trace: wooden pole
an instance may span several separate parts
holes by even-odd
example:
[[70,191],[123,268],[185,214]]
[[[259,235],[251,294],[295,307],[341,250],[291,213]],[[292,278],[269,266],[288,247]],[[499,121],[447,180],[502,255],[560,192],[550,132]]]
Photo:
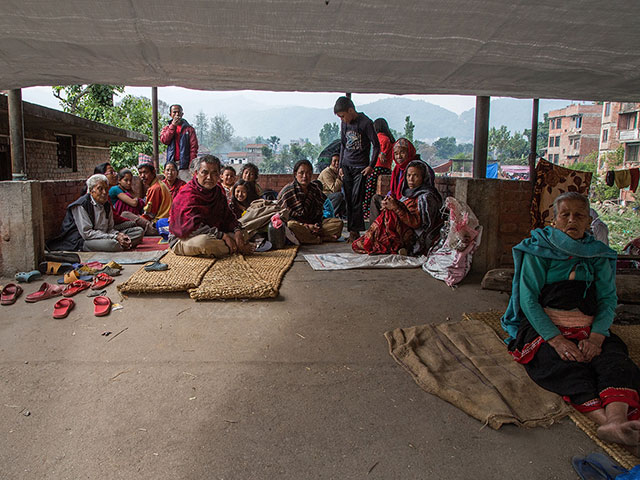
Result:
[[535,164],[537,157],[537,142],[538,128],[539,106],[539,99],[533,99],[532,116],[531,138],[530,142],[529,167],[529,178],[532,185],[535,183]]
[[24,132],[23,109],[21,89],[15,89],[8,92],[8,112],[9,126],[10,144],[12,168],[12,180],[27,180],[25,164],[25,149]]
[[351,92],[346,92],[346,97],[350,99],[351,99],[352,95]]
[[152,125],[153,147],[153,162],[157,172],[159,169],[159,146],[158,139],[159,135],[158,130],[158,94],[157,87],[152,87]]
[[487,159],[488,147],[489,120],[490,106],[490,96],[477,96],[476,99],[475,122],[474,141],[473,172],[473,178],[486,178]]

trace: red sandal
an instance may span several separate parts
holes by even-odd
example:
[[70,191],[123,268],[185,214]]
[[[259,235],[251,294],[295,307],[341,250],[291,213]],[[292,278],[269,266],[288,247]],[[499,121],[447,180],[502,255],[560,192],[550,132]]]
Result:
[[99,296],[94,298],[93,303],[94,301],[94,315],[98,317],[105,316],[109,314],[111,310],[112,302],[108,297],[104,296]]
[[91,289],[96,290],[101,289],[112,283],[114,280],[114,278],[104,273],[98,273],[94,278],[91,285]]
[[77,280],[69,284],[68,284],[62,293],[62,296],[67,297],[71,297],[75,295],[80,292],[89,288],[91,284],[89,282],[82,280]]
[[60,296],[65,287],[44,282],[37,291],[30,294],[25,297],[25,301],[31,303],[55,297]]
[[15,303],[18,297],[22,294],[23,290],[20,286],[13,283],[8,283],[2,290],[0,296],[0,304],[5,305],[11,305]]
[[53,317],[55,319],[62,319],[67,317],[70,311],[74,308],[75,304],[74,300],[67,298],[63,298],[56,302],[54,306]]

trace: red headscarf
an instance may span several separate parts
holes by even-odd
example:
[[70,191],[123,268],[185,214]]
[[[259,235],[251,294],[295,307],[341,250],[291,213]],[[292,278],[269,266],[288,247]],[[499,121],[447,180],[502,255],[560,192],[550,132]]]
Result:
[[399,138],[393,146],[394,150],[398,146],[400,146],[408,149],[408,153],[405,159],[402,163],[397,163],[392,172],[390,190],[392,196],[396,199],[400,199],[402,196],[402,187],[405,171],[409,163],[416,158],[416,150],[412,143],[407,138]]

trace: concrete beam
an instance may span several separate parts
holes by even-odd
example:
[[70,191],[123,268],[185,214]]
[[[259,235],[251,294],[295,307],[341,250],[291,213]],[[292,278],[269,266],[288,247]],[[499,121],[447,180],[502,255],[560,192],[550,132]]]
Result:
[[24,132],[23,109],[21,89],[9,90],[8,97],[8,114],[10,142],[10,152],[12,164],[12,176],[13,180],[26,180],[26,170],[25,147]]
[[488,146],[489,118],[490,110],[490,97],[486,96],[478,96],[476,99],[475,120],[474,141],[473,172],[473,178],[486,178],[486,173]]
[[159,141],[158,116],[158,91],[157,87],[152,87],[152,125],[153,147],[153,162],[157,171],[159,171]]
[[35,269],[44,257],[44,230],[42,208],[41,184],[36,181],[10,181],[8,182],[0,182],[0,204],[4,205],[2,216],[0,216],[0,276],[6,276],[11,277],[19,271],[29,271]]

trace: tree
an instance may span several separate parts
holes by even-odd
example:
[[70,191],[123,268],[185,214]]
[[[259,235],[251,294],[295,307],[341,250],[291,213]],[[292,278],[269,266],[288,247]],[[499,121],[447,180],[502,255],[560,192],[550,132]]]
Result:
[[499,129],[492,127],[490,128],[488,138],[488,149],[493,159],[498,160],[502,160],[506,158],[507,154],[506,154],[511,136],[506,126],[502,125]]
[[[64,111],[85,118],[143,134],[149,137],[148,142],[122,142],[112,144],[110,151],[111,162],[116,170],[125,167],[136,165],[138,160],[138,153],[153,154],[152,130],[152,120],[153,116],[151,102],[149,98],[126,95],[119,101],[114,102],[114,96],[124,92],[124,87],[113,85],[73,85],[69,86],[58,86],[52,87],[54,95],[59,101]],[[168,116],[164,116],[159,112],[158,119],[159,123],[168,121]],[[160,143],[160,152],[164,151],[167,147]]]
[[415,125],[411,120],[409,115],[405,119],[405,124],[404,137],[408,139],[409,141],[413,142],[413,138],[415,126]]
[[280,138],[276,136],[270,136],[266,143],[270,146],[274,153],[277,152],[279,143],[280,143]]
[[[543,121],[538,123],[537,144],[536,150],[538,155],[541,156],[543,152],[547,147],[548,143],[549,125],[548,117],[548,113],[544,113]],[[527,137],[528,141],[531,142],[531,129],[524,129],[523,135]]]
[[219,153],[219,148],[232,139],[234,133],[234,129],[227,118],[224,114],[218,114],[211,119],[209,123],[209,127],[207,139],[210,147],[212,151]]
[[448,159],[454,156],[457,152],[457,148],[456,141],[455,137],[441,137],[433,143],[433,147],[435,147],[436,151],[436,157],[440,159]]
[[204,147],[206,140],[207,134],[209,121],[205,113],[201,110],[195,117],[193,126],[196,132],[196,136]]
[[329,145],[333,141],[340,137],[340,128],[338,123],[325,123],[319,133],[320,143],[321,147],[323,148]]

